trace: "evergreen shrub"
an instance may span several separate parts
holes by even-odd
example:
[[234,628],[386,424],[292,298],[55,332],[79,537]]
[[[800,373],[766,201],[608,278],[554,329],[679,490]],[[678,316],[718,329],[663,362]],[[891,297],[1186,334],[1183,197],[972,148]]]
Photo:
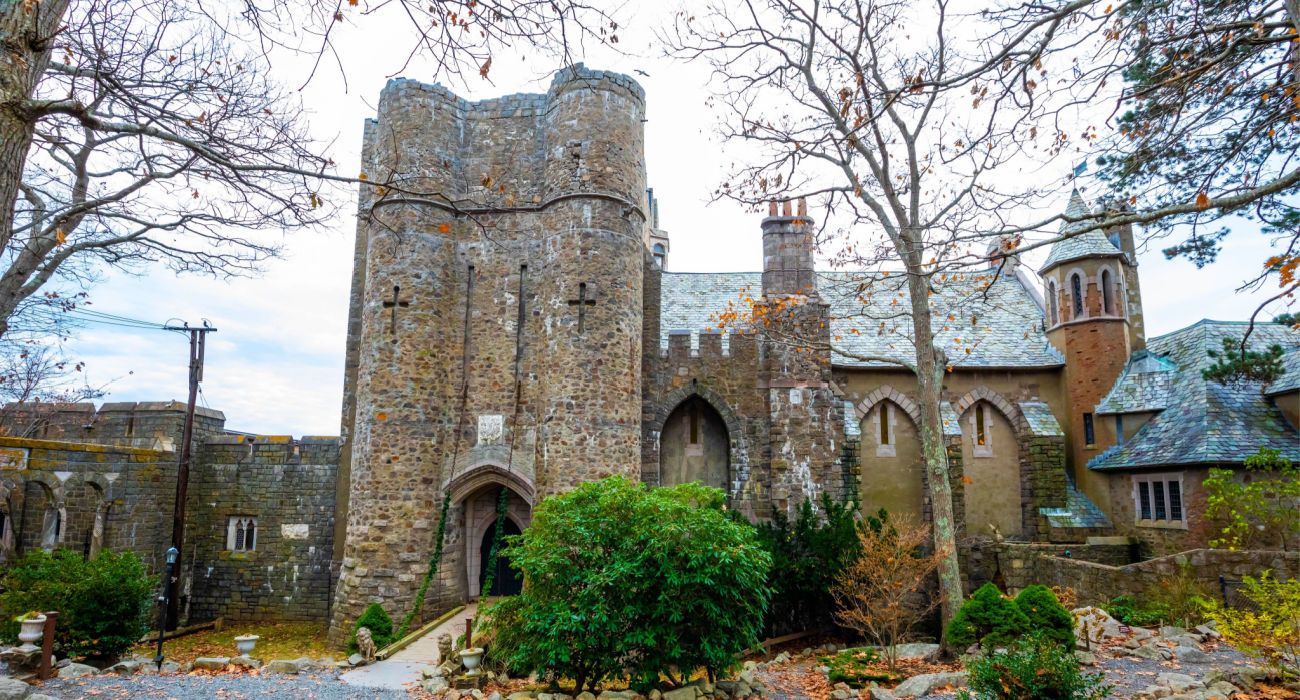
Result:
[[960,697],[966,700],[1094,700],[1110,696],[1114,688],[1103,683],[1103,673],[1084,674],[1071,649],[1039,634],[1032,634],[1012,644],[1008,649],[978,656],[967,662],[969,690],[962,690]]
[[947,626],[945,637],[949,644],[962,649],[977,644],[984,648],[1006,646],[1029,630],[1029,620],[1014,602],[1004,597],[998,587],[992,583],[986,583],[974,592],[962,605]]
[[377,649],[381,649],[387,646],[393,641],[393,621],[380,603],[373,603],[366,608],[353,626],[353,631],[349,643],[349,653],[357,653],[356,633],[362,626],[369,629]]

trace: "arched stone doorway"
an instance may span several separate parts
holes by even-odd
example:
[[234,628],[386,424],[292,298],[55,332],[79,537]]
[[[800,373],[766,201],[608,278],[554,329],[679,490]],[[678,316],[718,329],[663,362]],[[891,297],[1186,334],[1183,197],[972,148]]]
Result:
[[[515,483],[501,477],[502,472],[494,467],[481,467],[453,483],[453,500],[459,511],[458,522],[463,539],[461,554],[463,573],[457,574],[465,586],[466,599],[475,600],[480,597],[497,520],[498,507],[503,488],[506,496],[506,519],[504,527],[506,534],[520,534],[531,522],[532,503],[520,493]],[[503,559],[498,565],[497,574],[494,578],[492,595],[510,595],[510,592],[496,592],[513,583],[514,572]]]
[[[494,568],[491,587],[487,594],[491,597],[516,595],[522,592],[523,582],[522,574],[511,566],[503,551],[504,543],[498,550],[497,558]],[[491,563],[491,551],[496,533],[495,523],[484,532],[480,546],[480,555],[479,590],[482,594],[482,584],[486,581]],[[508,516],[503,525],[502,538],[521,534],[521,528]]]
[[706,485],[730,491],[730,438],[726,424],[719,412],[707,401],[698,395],[692,395],[680,403],[666,419],[660,437],[660,485],[667,486],[697,481]]

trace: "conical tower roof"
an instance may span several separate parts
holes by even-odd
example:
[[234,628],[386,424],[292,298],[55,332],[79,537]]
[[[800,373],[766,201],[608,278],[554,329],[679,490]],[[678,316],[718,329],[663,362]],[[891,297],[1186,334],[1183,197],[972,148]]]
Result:
[[[1094,229],[1085,233],[1081,233],[1064,238],[1054,243],[1045,262],[1040,268],[1040,272],[1044,272],[1051,268],[1072,260],[1091,257],[1118,257],[1124,255],[1105,235],[1101,230]],[[1072,219],[1078,219],[1093,213],[1082,197],[1078,189],[1074,188],[1065,212],[1066,216]],[[1064,236],[1088,227],[1091,223],[1087,221],[1063,221],[1060,228],[1060,234]]]

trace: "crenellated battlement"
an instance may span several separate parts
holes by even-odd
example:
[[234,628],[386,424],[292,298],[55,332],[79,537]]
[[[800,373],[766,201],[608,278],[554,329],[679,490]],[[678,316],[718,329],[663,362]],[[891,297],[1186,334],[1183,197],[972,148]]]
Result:
[[752,333],[705,331],[672,330],[668,335],[668,347],[662,351],[660,356],[678,364],[695,360],[704,360],[709,361],[721,358],[733,358],[740,359],[757,357],[758,337]]

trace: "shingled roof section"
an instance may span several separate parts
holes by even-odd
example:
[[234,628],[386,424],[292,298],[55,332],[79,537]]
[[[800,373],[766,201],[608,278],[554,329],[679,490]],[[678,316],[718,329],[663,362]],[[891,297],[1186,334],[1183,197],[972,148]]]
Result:
[[[983,271],[946,274],[935,279],[934,331],[956,367],[1053,367],[1063,365],[1063,358],[1048,342],[1041,326],[1042,312],[1030,293],[1017,278]],[[819,295],[831,305],[831,330],[834,365],[844,367],[888,367],[914,363],[914,357],[906,280],[903,274],[822,272],[817,277]],[[731,309],[746,311],[749,300],[761,296],[761,273],[664,273],[661,286],[661,347],[666,349],[669,332],[691,331],[693,347],[698,347],[698,333],[719,327],[719,314]]]
[[1273,395],[1300,390],[1300,349],[1294,349],[1282,356],[1283,375],[1266,387],[1266,394]]
[[1096,407],[1095,412],[1099,414],[1117,414],[1164,410],[1169,404],[1173,380],[1176,375],[1177,366],[1170,360],[1157,356],[1146,349],[1134,354],[1110,391]]
[[[1091,460],[1088,467],[1094,470],[1110,470],[1188,464],[1238,464],[1262,447],[1276,449],[1291,460],[1300,460],[1300,434],[1262,393],[1261,382],[1249,381],[1225,385],[1204,379],[1201,371],[1213,362],[1207,351],[1221,349],[1222,338],[1241,338],[1247,324],[1204,320],[1191,326],[1151,340],[1148,345],[1150,353],[1173,364],[1164,409],[1143,425],[1133,437],[1122,445],[1114,446]],[[1300,334],[1280,325],[1256,325],[1249,344],[1257,349],[1277,343],[1291,350],[1300,348]]]
[[[1098,229],[1065,238],[1054,243],[1049,250],[1048,258],[1039,269],[1042,273],[1051,268],[1073,260],[1091,257],[1119,257],[1124,254]],[[1083,217],[1093,213],[1075,188],[1065,212],[1066,216],[1073,218]],[[1062,222],[1059,234],[1064,235],[1085,228],[1090,224],[1086,221]]]

